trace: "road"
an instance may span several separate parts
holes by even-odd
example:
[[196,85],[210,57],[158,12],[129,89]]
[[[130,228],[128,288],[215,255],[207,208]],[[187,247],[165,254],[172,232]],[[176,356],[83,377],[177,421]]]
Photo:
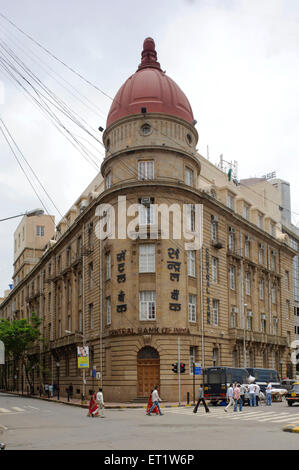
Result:
[[196,415],[190,407],[172,408],[163,408],[163,416],[146,416],[144,409],[105,409],[105,418],[87,418],[87,411],[83,408],[1,393],[0,398],[0,440],[7,443],[7,449],[24,450],[96,449],[109,450],[186,450],[219,450],[254,449],[297,450],[299,446],[299,434],[282,432],[282,426],[299,421],[299,404],[289,408],[285,402],[275,403],[270,407],[262,406],[255,408],[244,407],[242,412],[235,413],[231,410],[226,414],[222,407],[211,407],[211,412],[206,414],[201,406]]

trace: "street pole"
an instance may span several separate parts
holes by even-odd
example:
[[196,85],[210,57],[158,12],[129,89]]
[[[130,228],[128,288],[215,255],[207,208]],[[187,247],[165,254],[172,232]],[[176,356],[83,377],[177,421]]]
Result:
[[180,371],[180,338],[178,335],[178,376],[179,398],[179,407],[181,404],[181,390]]
[[192,365],[193,363],[193,403],[195,406],[195,364],[193,361]]

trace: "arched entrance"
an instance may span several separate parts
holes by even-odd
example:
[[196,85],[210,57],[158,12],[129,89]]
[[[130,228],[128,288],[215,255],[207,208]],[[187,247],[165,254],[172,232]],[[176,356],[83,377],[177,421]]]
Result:
[[151,347],[148,346],[143,348],[138,352],[137,359],[137,397],[148,397],[155,385],[160,385],[160,359],[158,351]]

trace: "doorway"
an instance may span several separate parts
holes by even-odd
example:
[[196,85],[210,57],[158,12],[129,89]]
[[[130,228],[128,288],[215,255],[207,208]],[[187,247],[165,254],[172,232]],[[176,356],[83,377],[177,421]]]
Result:
[[147,346],[140,350],[137,356],[137,397],[148,397],[153,389],[155,385],[160,385],[160,359],[158,351],[156,349]]

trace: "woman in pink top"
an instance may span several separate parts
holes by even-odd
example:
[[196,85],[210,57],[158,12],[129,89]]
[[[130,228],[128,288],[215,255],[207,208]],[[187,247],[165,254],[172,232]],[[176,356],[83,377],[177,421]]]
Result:
[[239,411],[242,411],[242,406],[243,404],[242,399],[240,393],[240,384],[236,384],[238,385],[234,388],[233,394],[234,400],[234,412],[237,412],[237,406],[239,402]]

